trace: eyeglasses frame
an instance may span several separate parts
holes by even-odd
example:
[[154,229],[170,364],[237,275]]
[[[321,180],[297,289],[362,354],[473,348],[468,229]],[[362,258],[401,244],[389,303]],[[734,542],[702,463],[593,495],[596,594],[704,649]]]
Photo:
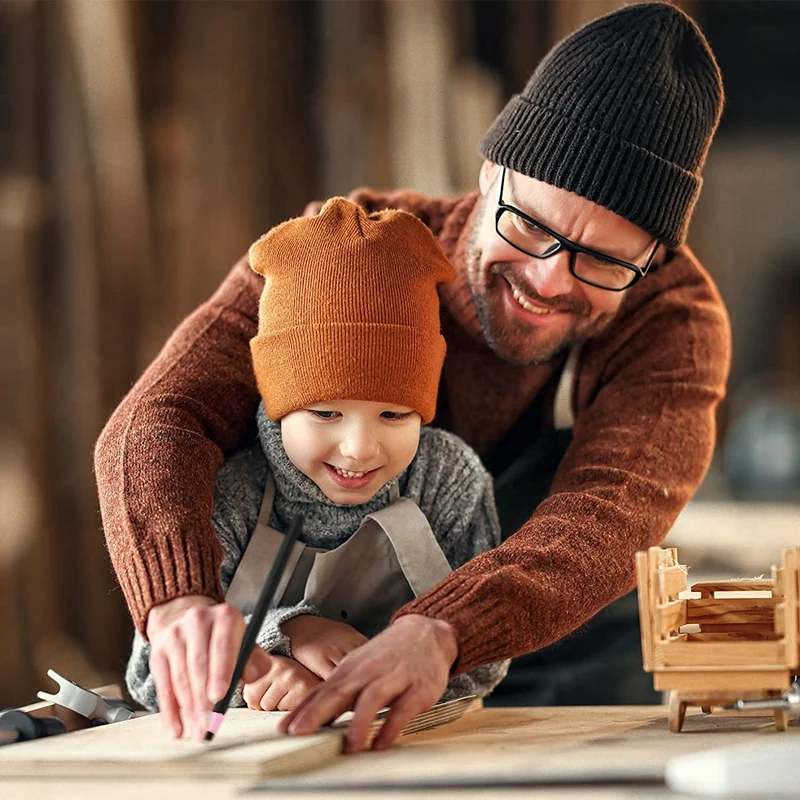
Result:
[[[577,280],[600,289],[617,292],[627,290],[640,281],[647,273],[651,266],[656,253],[661,243],[657,238],[644,267],[640,267],[636,265],[575,243],[514,206],[507,203],[503,200],[503,191],[507,167],[502,166],[500,189],[495,217],[495,226],[497,234],[507,243],[519,251],[538,260],[542,260],[552,257],[563,250],[569,253],[569,264],[570,272]],[[499,221],[504,212],[515,214],[531,224],[537,227],[555,239],[558,244],[556,248],[544,254],[540,255],[528,252],[512,242],[500,232]],[[579,276],[575,271],[576,254],[582,253],[599,258],[627,269],[635,274],[631,282],[620,288],[612,288],[595,283]]]

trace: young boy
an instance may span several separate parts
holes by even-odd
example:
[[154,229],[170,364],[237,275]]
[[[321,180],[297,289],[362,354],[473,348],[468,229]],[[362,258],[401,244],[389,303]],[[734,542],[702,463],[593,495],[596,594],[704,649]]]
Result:
[[[423,426],[433,418],[446,344],[440,332],[437,284],[452,280],[454,272],[431,232],[412,215],[397,210],[370,214],[345,199],[336,198],[326,203],[318,216],[290,220],[261,237],[250,249],[250,266],[266,278],[259,309],[259,333],[251,342],[253,365],[262,400],[257,416],[258,442],[228,459],[218,472],[212,521],[223,551],[221,577],[227,601],[248,616],[290,521],[302,513],[305,525],[282,586],[260,632],[257,644],[272,654],[272,669],[261,679],[244,687],[243,699],[251,708],[290,710],[350,651],[384,628],[401,605],[435,585],[454,568],[498,544],[500,533],[490,477],[473,450],[451,433]],[[149,670],[149,645],[137,632],[125,678],[132,696],[148,709],[156,709],[155,685]],[[446,697],[489,694],[506,673],[508,661],[477,668],[450,681]]]

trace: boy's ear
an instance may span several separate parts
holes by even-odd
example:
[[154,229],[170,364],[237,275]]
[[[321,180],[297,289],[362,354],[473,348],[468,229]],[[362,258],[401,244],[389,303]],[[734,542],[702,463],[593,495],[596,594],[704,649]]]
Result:
[[479,176],[479,187],[482,195],[486,196],[493,185],[499,173],[499,165],[488,160],[484,160],[481,166]]

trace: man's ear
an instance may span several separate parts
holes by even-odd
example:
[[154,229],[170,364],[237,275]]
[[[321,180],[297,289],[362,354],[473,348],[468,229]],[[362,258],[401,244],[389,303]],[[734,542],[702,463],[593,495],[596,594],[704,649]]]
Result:
[[486,196],[496,180],[499,170],[499,165],[488,160],[484,160],[481,166],[479,176],[479,187],[482,195]]

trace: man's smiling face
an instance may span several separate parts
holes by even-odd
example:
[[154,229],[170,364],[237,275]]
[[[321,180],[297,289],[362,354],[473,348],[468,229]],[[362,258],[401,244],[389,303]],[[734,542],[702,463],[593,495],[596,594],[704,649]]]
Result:
[[[606,290],[586,284],[572,275],[569,266],[569,253],[563,250],[545,259],[536,259],[515,248],[498,235],[495,225],[495,213],[499,197],[501,167],[486,160],[481,169],[479,206],[474,217],[467,256],[467,279],[483,332],[488,344],[498,356],[509,362],[522,365],[546,361],[575,342],[599,335],[612,321],[627,292]],[[563,236],[581,245],[639,265],[644,265],[653,242],[652,236],[624,218],[575,194],[520,174],[507,171],[503,195],[504,202],[535,218]]]

